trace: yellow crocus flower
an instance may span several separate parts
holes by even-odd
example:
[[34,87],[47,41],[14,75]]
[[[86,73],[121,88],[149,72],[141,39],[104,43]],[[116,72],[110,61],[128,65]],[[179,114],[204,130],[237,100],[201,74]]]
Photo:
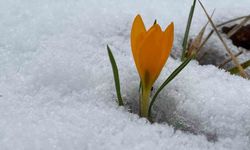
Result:
[[131,43],[132,51],[134,59],[140,78],[142,82],[142,96],[140,102],[140,115],[147,118],[148,116],[149,99],[151,88],[158,77],[171,51],[173,43],[174,35],[174,25],[172,22],[163,32],[160,26],[156,23],[148,30],[146,30],[145,26],[142,19],[140,15],[137,15],[134,20],[132,27],[131,34]]

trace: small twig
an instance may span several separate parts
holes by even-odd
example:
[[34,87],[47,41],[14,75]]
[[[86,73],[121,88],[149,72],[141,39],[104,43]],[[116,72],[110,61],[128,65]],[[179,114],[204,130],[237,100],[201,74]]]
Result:
[[[217,67],[222,68],[225,66],[225,65],[231,61],[232,61],[232,58],[230,58],[226,60]],[[236,55],[235,53],[235,57],[237,57],[241,55],[242,53],[243,55],[243,51],[238,52]]]
[[241,20],[240,24],[236,25],[234,28],[229,31],[227,35],[229,39],[232,35],[233,35],[239,30],[243,27],[241,26],[243,26],[250,20],[250,16],[246,17],[242,22]]
[[209,16],[205,8],[201,2],[200,1],[200,0],[197,1],[199,2],[207,17],[210,23],[214,29],[214,30],[218,36],[225,48],[227,52],[228,52],[236,66],[237,66],[240,72],[240,75],[245,78],[248,78],[248,76],[240,64],[237,59],[233,54],[224,41],[218,30],[212,20]]
[[217,25],[217,27],[220,27],[232,22],[234,22],[245,18],[249,16],[250,16],[250,13],[249,15],[238,17],[224,22]]

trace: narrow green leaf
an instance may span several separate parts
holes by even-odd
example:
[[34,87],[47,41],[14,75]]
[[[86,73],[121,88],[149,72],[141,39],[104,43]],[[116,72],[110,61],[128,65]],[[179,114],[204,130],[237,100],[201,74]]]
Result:
[[152,99],[150,103],[149,110],[148,115],[149,113],[149,118],[151,118],[151,110],[154,103],[158,95],[169,82],[170,84],[170,80],[171,81],[180,73],[182,69],[184,69],[189,62],[194,58],[194,55],[188,58],[183,62],[182,63],[179,67],[175,69],[171,75],[167,78],[156,92]]
[[[228,70],[231,74],[238,74],[239,72],[239,71],[238,67],[234,67]],[[250,65],[250,60],[247,61],[241,64],[242,68],[245,69],[249,67]]]
[[115,84],[116,91],[118,100],[119,107],[120,106],[124,105],[121,95],[120,88],[119,74],[115,59],[114,58],[114,57],[111,50],[107,44],[107,49],[109,57],[112,67],[113,73]]
[[183,61],[185,58],[187,48],[188,40],[189,33],[192,21],[193,16],[196,3],[196,0],[194,0],[190,10],[188,19],[187,24],[185,31],[185,32],[182,45],[183,50],[182,53],[181,60]]

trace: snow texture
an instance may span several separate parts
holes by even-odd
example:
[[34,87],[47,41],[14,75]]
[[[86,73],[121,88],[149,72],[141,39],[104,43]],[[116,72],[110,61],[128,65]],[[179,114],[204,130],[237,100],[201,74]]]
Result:
[[[0,150],[7,150],[136,150],[178,150],[248,150],[250,146],[250,81],[229,74],[210,65],[201,67],[194,60],[188,66],[160,95],[154,108],[155,117],[166,119],[175,119],[183,122],[191,128],[195,134],[177,130],[165,123],[157,123],[151,124],[132,113],[128,112],[127,108],[117,106],[112,73],[106,50],[106,44],[109,44],[112,49],[120,71],[122,91],[123,96],[127,103],[131,103],[135,105],[138,97],[138,85],[139,79],[134,64],[130,48],[130,30],[133,19],[140,12],[148,28],[156,19],[163,29],[173,20],[175,24],[175,43],[173,53],[179,53],[189,9],[192,1],[186,0],[161,0],[157,1],[147,0],[130,1],[126,0],[45,0],[41,1],[33,0],[0,0],[0,7],[0,118]],[[213,18],[218,23],[228,19],[249,13],[250,0],[239,1],[231,0],[210,0],[203,1],[209,12],[216,8],[216,12]],[[190,36],[194,36],[207,21],[199,5],[195,11],[194,22]],[[181,63],[177,60],[170,58],[156,83],[155,88]],[[214,35],[207,45],[223,49],[223,47]],[[213,141],[208,141],[209,134],[217,138]]]

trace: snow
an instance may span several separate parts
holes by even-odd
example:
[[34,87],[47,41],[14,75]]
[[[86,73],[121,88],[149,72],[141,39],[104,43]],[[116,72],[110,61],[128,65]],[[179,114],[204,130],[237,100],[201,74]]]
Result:
[[[0,104],[0,150],[36,150],[41,149],[52,150],[67,150],[71,149],[78,150],[89,149],[108,150],[117,149],[124,150],[128,149],[135,150],[143,149],[147,150],[156,149],[168,150],[172,149],[199,150],[247,150],[250,146],[250,81],[229,74],[210,65],[206,66],[199,66],[196,61],[191,62],[185,70],[161,93],[154,108],[155,117],[166,119],[177,119],[188,125],[197,135],[177,130],[165,123],[156,123],[152,124],[132,113],[128,112],[127,108],[117,107],[112,73],[106,50],[106,44],[110,44],[120,70],[122,93],[126,101],[135,105],[138,97],[138,79],[130,48],[130,30],[133,18],[137,13],[141,14],[148,28],[155,18],[164,29],[171,21],[175,21],[175,44],[173,52],[178,55],[191,1],[185,0],[176,1],[170,0],[152,1],[148,0],[140,1],[108,0],[104,1],[90,0],[61,1],[51,0],[36,1],[32,0],[13,0],[5,1],[1,0],[0,5]],[[250,0],[245,0],[237,3],[233,0],[223,1],[210,0],[203,2],[210,12],[216,7],[216,12],[213,18],[218,22],[249,13]],[[197,7],[190,36],[194,36],[207,21],[200,7]],[[155,84],[155,88],[181,63],[177,60],[170,58],[159,79]],[[223,48],[215,35],[209,42],[215,48]],[[207,141],[207,135],[216,135],[217,141]]]

